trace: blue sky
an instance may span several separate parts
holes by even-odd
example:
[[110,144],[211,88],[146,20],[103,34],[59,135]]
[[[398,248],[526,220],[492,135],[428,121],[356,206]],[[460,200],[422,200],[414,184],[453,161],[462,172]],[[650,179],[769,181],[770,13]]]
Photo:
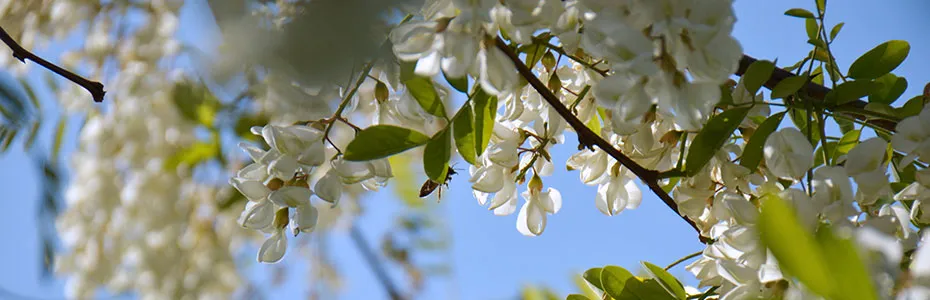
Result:
[[[546,185],[559,189],[564,197],[562,210],[550,218],[545,233],[539,237],[531,238],[520,235],[515,228],[516,215],[497,217],[478,205],[471,195],[466,176],[457,176],[444,196],[441,209],[452,231],[453,242],[451,250],[453,277],[428,280],[423,299],[514,299],[524,284],[547,285],[563,295],[576,291],[570,277],[588,268],[610,264],[635,269],[642,260],[664,265],[702,248],[691,229],[669,210],[653,195],[645,192],[642,207],[613,217],[604,216],[594,206],[594,188],[580,184],[576,173],[557,166],[555,175],[545,178]],[[9,153],[0,154],[0,191],[4,192],[5,215],[0,220],[0,237],[4,245],[0,250],[0,289],[41,299],[62,299],[63,280],[41,280],[39,270],[40,254],[35,215],[40,192],[38,171],[17,142]],[[930,42],[922,28],[927,28],[926,13],[930,11],[930,4],[920,0],[877,1],[849,0],[828,2],[828,23],[847,22],[832,47],[843,70],[862,53],[887,40],[902,39],[911,42],[911,55],[894,73],[908,78],[910,86],[903,96],[905,100],[919,93],[930,78],[922,69],[930,65]],[[738,20],[734,34],[742,44],[745,52],[757,58],[779,59],[781,66],[798,61],[809,50],[802,20],[781,15],[786,10],[793,7],[813,8],[813,1],[775,1],[737,0],[735,4]],[[387,298],[345,233],[331,237],[330,246],[338,267],[347,280],[341,299],[379,299]],[[399,208],[393,194],[385,191],[367,199],[367,211],[360,226],[373,245],[393,220]],[[285,257],[283,264],[292,263],[287,282],[268,290],[270,299],[288,299],[301,296],[307,284],[305,266]],[[182,16],[182,38],[195,42],[198,36],[206,33],[198,19],[203,7],[191,5]],[[254,264],[247,267],[247,273],[259,282],[267,282],[270,269],[266,266]],[[557,146],[552,154],[554,161],[561,164],[574,152],[575,144]],[[678,266],[671,272],[688,283],[695,283],[691,275]],[[73,129],[64,148],[66,153],[74,149]],[[50,132],[40,136],[39,147],[48,147]],[[392,272],[395,281],[402,282],[401,272]],[[55,100],[45,93],[42,101],[51,104]],[[52,59],[55,51],[39,51]],[[39,80],[36,67],[29,76]],[[53,109],[46,109],[50,116],[58,112]],[[0,299],[11,298],[0,292]]]

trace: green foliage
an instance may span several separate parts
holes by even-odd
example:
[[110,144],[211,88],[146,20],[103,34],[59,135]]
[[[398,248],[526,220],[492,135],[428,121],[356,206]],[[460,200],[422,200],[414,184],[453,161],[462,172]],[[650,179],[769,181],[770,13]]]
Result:
[[217,139],[212,140],[214,141],[208,142],[198,141],[188,147],[177,152],[167,160],[165,162],[165,168],[168,170],[174,170],[182,166],[193,167],[200,163],[211,160],[220,154],[220,146]]
[[846,154],[854,147],[859,144],[860,135],[862,130],[851,130],[843,135],[841,139],[837,142],[836,147],[832,149],[832,152],[830,156],[834,161],[841,156]]
[[739,164],[754,172],[757,168],[761,161],[763,156],[764,145],[769,135],[777,129],[783,119],[786,112],[780,112],[769,117],[757,128],[744,148]]
[[475,166],[477,157],[476,152],[476,135],[473,124],[475,115],[471,107],[471,103],[469,102],[463,105],[453,119],[452,124],[452,129],[454,141],[459,153],[466,162]]
[[715,116],[708,121],[692,142],[688,152],[685,165],[683,170],[687,176],[693,176],[699,172],[710,160],[713,156],[724,144],[745,118],[751,108],[748,107],[738,107],[723,112]]
[[881,88],[881,84],[868,80],[854,80],[842,83],[838,85],[825,96],[825,101],[827,104],[840,105],[857,100],[860,98],[870,95],[874,89]]
[[426,145],[423,157],[424,169],[427,176],[433,181],[439,183],[444,183],[448,171],[448,167],[451,154],[450,129],[447,127],[434,135]]
[[774,195],[765,195],[759,222],[759,226],[761,241],[776,257],[783,272],[795,277],[810,290],[829,299],[875,299],[875,291],[871,284],[866,268],[858,255],[851,239],[836,237],[828,227],[821,227],[816,236],[802,226],[789,203]]
[[435,88],[431,80],[425,77],[416,76],[404,82],[405,85],[410,93],[417,101],[426,112],[437,117],[446,118],[446,114],[444,105]]
[[744,85],[751,95],[755,95],[758,91],[770,77],[776,67],[772,62],[764,60],[758,60],[751,64],[741,78]]
[[790,16],[801,18],[815,18],[815,15],[811,12],[805,9],[801,8],[793,8],[788,10],[783,14]]
[[662,285],[656,279],[648,278],[642,278],[635,276],[625,269],[617,266],[607,266],[601,269],[600,277],[602,289],[607,295],[616,300],[640,300],[663,299],[677,299],[684,300],[684,297],[678,297],[665,290]]
[[816,19],[810,18],[806,19],[805,20],[805,29],[809,40],[810,39],[816,39],[818,35],[819,26],[817,23]]
[[908,42],[900,40],[892,40],[881,44],[870,50],[853,62],[849,69],[848,73],[849,77],[859,80],[864,80],[875,79],[889,73],[902,63],[909,53],[910,47]]
[[423,145],[430,141],[429,137],[419,132],[405,128],[391,125],[374,125],[361,130],[345,149],[344,159],[351,161],[364,161],[378,159],[400,153],[415,147]]
[[642,264],[646,271],[654,277],[662,288],[677,299],[685,299],[687,296],[682,283],[664,269],[663,268],[648,262],[643,261]]
[[921,96],[916,96],[910,99],[902,106],[898,108],[895,108],[895,115],[900,118],[904,118],[917,115],[919,114],[925,104],[926,101],[924,96],[920,95]]
[[195,84],[191,82],[183,81],[176,84],[173,91],[173,99],[176,106],[185,118],[191,121],[209,128],[213,128],[217,111],[221,105],[220,101],[202,84]]
[[787,97],[794,94],[800,90],[807,82],[808,78],[801,76],[794,76],[783,79],[772,89],[771,96],[772,99],[778,99]]
[[899,98],[908,87],[908,83],[906,79],[902,77],[899,77],[892,73],[888,73],[874,80],[879,86],[874,87],[868,99],[869,102],[874,102],[888,104],[892,103]]
[[566,297],[566,300],[591,300],[586,296],[579,294],[571,294]]
[[525,53],[525,62],[528,67],[532,68],[541,61],[547,52],[547,46],[542,43],[533,43],[535,44],[524,45],[518,48],[518,52]]
[[476,91],[471,101],[474,107],[474,111],[475,117],[474,122],[476,155],[480,156],[490,142],[490,138],[493,131],[493,127],[496,121],[498,97],[489,95],[479,88]]
[[844,26],[845,23],[844,22],[840,22],[835,25],[834,26],[831,30],[830,35],[830,39],[831,41],[835,39]]
[[468,76],[463,76],[459,78],[451,78],[443,71],[443,75],[446,80],[452,87],[458,91],[463,93],[467,93],[468,89]]

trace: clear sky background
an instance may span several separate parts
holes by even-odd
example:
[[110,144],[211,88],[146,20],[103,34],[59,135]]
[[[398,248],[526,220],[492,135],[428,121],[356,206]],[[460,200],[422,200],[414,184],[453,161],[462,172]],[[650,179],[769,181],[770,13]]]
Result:
[[[567,172],[562,165],[575,150],[574,138],[569,136],[567,145],[558,145],[551,155],[557,164],[555,175],[543,179],[545,184],[559,189],[564,197],[562,211],[550,217],[544,235],[532,238],[522,236],[515,229],[516,214],[503,217],[493,215],[473,199],[465,174],[455,177],[442,202],[442,211],[452,231],[452,277],[429,279],[422,299],[516,299],[523,284],[546,285],[563,296],[576,290],[570,278],[588,268],[612,264],[635,270],[643,259],[664,266],[681,257],[702,249],[692,230],[653,195],[645,191],[642,207],[611,217],[604,216],[594,206],[595,188],[580,184],[577,172]],[[36,299],[63,299],[63,279],[41,279],[39,267],[41,258],[36,211],[41,190],[39,171],[17,141],[9,152],[0,155],[0,187],[3,209],[0,228],[0,289]],[[894,73],[907,78],[910,86],[895,106],[921,92],[930,77],[925,69],[930,65],[930,41],[927,37],[930,2],[919,0],[848,0],[828,2],[828,23],[847,22],[832,48],[844,70],[861,54],[886,40],[901,39],[911,42],[910,56]],[[771,60],[778,58],[780,67],[798,61],[809,51],[803,20],[782,15],[784,11],[795,6],[813,10],[813,0],[772,1],[736,0],[735,7],[738,19],[734,33],[748,55]],[[347,281],[341,299],[383,299],[387,297],[346,234],[336,234],[330,242],[335,261]],[[368,213],[362,219],[361,228],[374,245],[400,210],[392,192],[384,191],[366,199]],[[307,284],[307,265],[295,263],[286,256],[282,263],[295,265],[288,269],[288,280],[279,286],[265,289],[270,299],[302,298]],[[195,44],[212,31],[201,18],[206,8],[201,4],[186,6],[182,14],[181,39]],[[251,263],[245,272],[259,283],[268,282],[269,267]],[[696,284],[694,278],[680,266],[671,272],[688,284]],[[50,145],[51,128],[44,128],[39,140],[40,150]],[[65,140],[64,154],[74,150],[75,133],[73,128]],[[50,59],[58,57],[55,48],[38,51]],[[46,93],[42,93],[43,102],[49,104],[56,102]],[[46,104],[46,115],[55,115],[57,110]],[[403,282],[402,273],[393,272],[394,281]],[[1,291],[0,299],[18,299]],[[37,66],[29,75],[38,81]],[[53,127],[52,121],[44,127]]]

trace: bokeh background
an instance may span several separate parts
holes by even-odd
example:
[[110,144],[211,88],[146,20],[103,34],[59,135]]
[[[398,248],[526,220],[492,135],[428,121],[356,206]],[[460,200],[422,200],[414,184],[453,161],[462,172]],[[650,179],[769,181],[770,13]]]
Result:
[[[477,204],[471,193],[466,174],[455,176],[438,207],[452,244],[434,259],[445,262],[449,273],[426,278],[422,299],[516,299],[525,285],[548,287],[561,296],[577,291],[573,278],[588,268],[610,264],[636,270],[640,260],[665,265],[681,257],[702,249],[692,230],[649,193],[645,193],[642,206],[613,217],[604,216],[594,206],[595,189],[579,182],[577,173],[559,168],[575,150],[574,144],[555,146],[552,156],[557,165],[556,173],[544,181],[563,192],[563,209],[551,218],[544,234],[534,238],[522,236],[515,229],[516,215],[497,217]],[[64,297],[64,279],[43,273],[43,234],[54,233],[49,218],[39,217],[43,175],[34,153],[23,151],[22,141],[15,141],[10,151],[0,155],[0,277],[0,299],[60,299]],[[844,69],[859,55],[886,40],[901,39],[911,42],[911,55],[894,73],[908,78],[910,84],[902,99],[921,93],[924,85],[930,81],[930,40],[926,31],[930,26],[930,2],[922,0],[846,0],[828,2],[827,23],[847,22],[837,40],[831,47]],[[792,7],[812,8],[814,4],[811,0],[774,1],[738,0],[734,3],[738,20],[734,34],[741,43],[746,54],[762,59],[777,60],[782,67],[801,59],[809,50],[803,20],[785,16],[781,13]],[[309,283],[306,275],[310,266],[297,258],[292,247],[282,262],[273,266],[254,263],[253,251],[248,251],[240,270],[261,289],[261,295],[269,299],[301,299]],[[387,297],[346,232],[330,234],[326,242],[332,258],[345,281],[340,299],[382,299]],[[393,190],[367,195],[365,212],[358,224],[371,244],[377,245],[381,236],[392,226],[403,207]],[[215,53],[217,27],[209,16],[210,10],[203,1],[189,1],[182,10],[179,39],[207,53]],[[81,40],[75,37],[34,52],[55,62],[61,52],[56,49]],[[36,90],[46,115],[57,114],[56,101],[48,91]],[[64,158],[75,148],[76,126],[69,126],[62,149]],[[38,137],[38,148],[49,147],[54,124],[47,121]],[[687,285],[697,283],[681,264],[671,271]],[[388,264],[395,282],[403,283],[404,274],[397,265]],[[26,75],[33,80],[43,80],[46,71],[35,66]],[[133,299],[133,294],[111,296],[118,299]],[[275,286],[270,283],[283,274],[284,280]],[[211,174],[220,178],[227,174]]]

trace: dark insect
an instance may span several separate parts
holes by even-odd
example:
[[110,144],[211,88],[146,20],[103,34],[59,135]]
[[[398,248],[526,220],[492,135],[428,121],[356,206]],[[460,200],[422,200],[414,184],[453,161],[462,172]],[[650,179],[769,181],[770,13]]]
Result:
[[448,169],[447,174],[445,179],[443,183],[438,183],[428,178],[421,187],[419,195],[420,198],[426,197],[433,193],[438,187],[438,197],[441,198],[442,186],[448,187],[448,183],[451,179],[453,175],[458,173],[450,166]]

